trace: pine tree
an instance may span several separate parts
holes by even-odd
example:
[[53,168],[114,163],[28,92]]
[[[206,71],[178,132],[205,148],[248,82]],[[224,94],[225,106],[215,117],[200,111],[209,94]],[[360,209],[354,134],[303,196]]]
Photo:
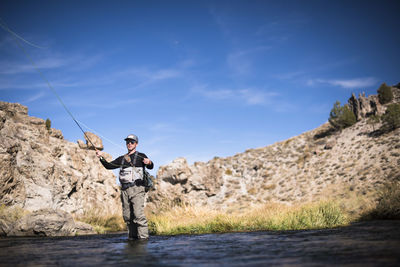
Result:
[[330,113],[330,116],[328,120],[333,127],[338,130],[348,127],[356,123],[356,119],[355,115],[349,107],[348,105],[341,106],[340,102],[336,101]]
[[49,132],[51,128],[51,122],[49,118],[47,118],[45,122],[45,123],[46,128]]
[[396,103],[397,104],[392,104],[388,105],[386,110],[385,114],[382,115],[382,120],[384,124],[385,128],[386,128],[389,130],[393,130],[400,127],[400,104]]
[[379,88],[377,92],[378,92],[379,103],[384,104],[391,102],[393,99],[393,95],[392,90],[390,86],[386,85],[386,83],[383,83]]

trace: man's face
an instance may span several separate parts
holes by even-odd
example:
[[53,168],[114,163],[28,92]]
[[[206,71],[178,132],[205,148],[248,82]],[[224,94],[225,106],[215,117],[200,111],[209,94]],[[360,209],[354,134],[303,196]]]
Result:
[[126,139],[126,144],[128,151],[131,151],[135,149],[137,145],[137,142],[134,140],[132,140],[128,139],[127,141]]

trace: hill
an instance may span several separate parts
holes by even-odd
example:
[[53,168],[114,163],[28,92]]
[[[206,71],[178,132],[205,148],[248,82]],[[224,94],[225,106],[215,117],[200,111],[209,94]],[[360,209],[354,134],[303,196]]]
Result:
[[[357,123],[340,131],[334,131],[329,123],[295,137],[265,147],[248,150],[230,157],[213,159],[207,162],[196,162],[189,167],[185,158],[179,158],[158,169],[156,190],[149,193],[149,210],[156,210],[164,206],[171,206],[184,203],[194,206],[206,206],[218,209],[231,209],[244,208],[254,205],[268,203],[284,203],[289,204],[311,202],[326,198],[351,198],[357,195],[374,198],[377,188],[390,181],[400,181],[400,128],[393,131],[379,131],[381,123],[374,125],[369,123],[368,118],[373,115],[381,116],[389,103],[381,106],[377,95],[366,96],[361,94],[357,99],[353,94],[347,103],[357,118]],[[394,95],[393,103],[400,103],[400,90],[398,85],[391,88]]]

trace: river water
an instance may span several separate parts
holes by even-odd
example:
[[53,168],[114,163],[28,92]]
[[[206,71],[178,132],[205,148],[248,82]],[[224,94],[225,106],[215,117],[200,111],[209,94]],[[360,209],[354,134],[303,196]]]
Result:
[[279,232],[273,231],[194,235],[164,236],[151,236],[148,241],[128,241],[125,234],[94,235],[90,236],[47,238],[12,238],[0,239],[0,266],[97,266],[101,265],[136,266],[189,266],[193,265],[212,266],[331,266],[335,265],[362,266],[400,266],[400,221],[374,221],[360,223],[347,227],[322,230],[288,231]]

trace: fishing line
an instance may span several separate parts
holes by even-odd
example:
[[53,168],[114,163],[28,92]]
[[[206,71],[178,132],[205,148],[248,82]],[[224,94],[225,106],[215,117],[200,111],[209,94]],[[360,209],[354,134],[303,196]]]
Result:
[[[93,147],[97,150],[96,147],[87,135],[80,125],[77,120],[70,111],[64,103],[59,95],[46,77],[26,50],[20,42],[20,40],[21,40],[30,45],[39,48],[43,48],[38,46],[37,46],[27,41],[18,35],[10,29],[9,28],[0,17],[0,25],[2,28],[13,36],[18,46],[28,59],[34,68],[45,82],[57,98],[65,110],[72,119],[76,124]],[[110,162],[109,163],[109,164],[120,167],[121,165],[114,164]],[[145,158],[137,154],[138,158],[139,157],[143,159]],[[111,141],[106,138],[108,141]],[[112,141],[110,142],[114,144]],[[90,127],[85,126],[88,128]]]
[[43,49],[47,47],[45,47],[39,46],[32,43],[23,38],[19,35],[13,31],[6,25],[5,25],[4,21],[0,18],[0,25],[4,30],[8,32],[16,38],[18,38],[27,44],[36,48]]

